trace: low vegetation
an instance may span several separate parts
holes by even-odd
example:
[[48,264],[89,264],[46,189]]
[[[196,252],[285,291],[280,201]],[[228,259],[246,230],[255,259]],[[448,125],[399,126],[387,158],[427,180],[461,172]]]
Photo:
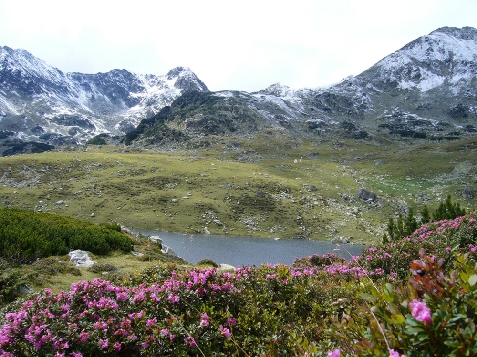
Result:
[[130,236],[123,234],[119,226],[114,224],[105,224],[99,225],[61,216],[22,210],[4,209],[0,211],[0,257],[14,264],[31,263],[37,259],[57,255],[64,255],[73,250],[78,249],[88,251],[100,255],[105,255],[115,251],[130,252],[133,248],[133,241]]
[[[477,354],[477,333],[474,327],[477,287],[477,215],[469,212],[466,216],[425,224],[408,238],[366,249],[363,254],[348,261],[331,254],[300,259],[292,266],[239,267],[235,272],[219,273],[216,268],[184,268],[171,264],[147,268],[128,277],[114,276],[108,280],[101,279],[83,280],[73,284],[69,291],[54,293],[49,288],[24,300],[18,300],[4,308],[1,320],[0,350],[4,356],[92,356],[105,354],[115,356],[198,356],[399,356],[468,356]],[[114,270],[109,266],[102,266],[109,271]]]
[[[436,145],[426,144],[403,146],[383,141],[362,142],[358,141],[303,140],[265,132],[250,139],[203,137],[199,148],[162,153],[120,146],[94,146],[37,154],[7,157],[0,160],[0,206],[59,214],[93,222],[107,222],[142,230],[155,229],[192,234],[205,233],[246,236],[332,240],[340,236],[356,243],[377,244],[387,231],[386,223],[390,216],[406,215],[411,207],[418,219],[423,206],[436,207],[450,193],[463,209],[471,210],[474,201],[463,197],[462,190],[476,191],[475,183],[477,139],[468,139]],[[375,201],[365,201],[357,196],[361,187],[375,193]]]

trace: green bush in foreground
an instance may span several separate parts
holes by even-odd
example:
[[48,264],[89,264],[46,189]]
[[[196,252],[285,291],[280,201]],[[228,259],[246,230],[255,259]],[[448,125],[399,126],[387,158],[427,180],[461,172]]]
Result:
[[43,258],[55,255],[65,255],[71,250],[79,249],[89,251],[95,254],[104,255],[114,251],[128,252],[132,250],[133,242],[131,238],[121,233],[116,224],[105,224],[98,226],[94,224],[71,218],[55,215],[30,211],[7,209],[1,209],[0,214],[0,257],[19,264],[32,262],[39,258]]
[[410,286],[401,288],[388,284],[380,290],[376,289],[370,294],[362,294],[369,304],[371,316],[370,327],[365,331],[364,338],[357,344],[356,351],[359,356],[405,356],[409,357],[432,356],[477,356],[477,335],[475,321],[477,321],[477,266],[464,255],[459,255],[456,260],[455,269],[451,272],[443,272],[442,267],[443,260],[439,260],[434,257],[424,256],[422,251],[422,259],[414,261],[412,265],[414,276],[410,280]]

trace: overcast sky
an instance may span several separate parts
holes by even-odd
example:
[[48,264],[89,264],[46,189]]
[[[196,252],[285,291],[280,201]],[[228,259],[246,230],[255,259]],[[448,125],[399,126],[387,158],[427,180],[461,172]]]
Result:
[[39,1],[0,0],[0,46],[8,46],[14,49],[22,48],[64,72],[98,73],[121,68],[137,73],[163,75],[176,66],[190,67],[212,91],[227,89],[257,91],[277,82],[296,88],[313,88],[337,82],[350,75],[357,75],[407,43],[440,27],[477,27],[477,0],[402,0],[398,1],[374,0],[237,0],[132,0],[128,1],[86,0]]

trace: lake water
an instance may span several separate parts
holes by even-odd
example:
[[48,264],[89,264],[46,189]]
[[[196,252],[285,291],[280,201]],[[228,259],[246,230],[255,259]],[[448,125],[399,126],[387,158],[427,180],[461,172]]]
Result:
[[266,264],[292,264],[295,259],[317,254],[333,253],[349,260],[352,256],[360,254],[364,246],[347,244],[339,245],[329,242],[309,240],[287,239],[276,240],[268,238],[261,238],[230,236],[185,234],[160,231],[146,231],[132,230],[136,233],[140,233],[146,236],[159,236],[165,245],[171,248],[177,255],[190,263],[194,264],[203,259],[210,259],[219,264],[228,264],[236,267]]

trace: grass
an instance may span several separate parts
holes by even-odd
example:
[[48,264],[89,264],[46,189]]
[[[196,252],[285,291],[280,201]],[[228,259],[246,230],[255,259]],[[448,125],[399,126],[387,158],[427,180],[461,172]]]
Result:
[[[169,265],[174,267],[178,265],[183,266],[191,265],[177,257],[165,255],[161,252],[161,246],[151,243],[144,237],[133,237],[134,243],[134,251],[140,255],[116,251],[106,255],[97,255],[89,253],[90,258],[96,263],[90,268],[73,266],[68,255],[60,256],[52,256],[36,260],[33,264],[12,264],[0,258],[0,282],[9,280],[11,286],[27,286],[35,292],[47,287],[55,292],[69,290],[72,284],[82,280],[91,280],[98,278],[122,281],[139,272],[152,266],[158,266]],[[0,299],[0,305],[4,302]]]
[[[349,141],[299,141],[292,138],[281,140],[265,133],[253,139],[206,138],[210,145],[197,149],[173,153],[151,151],[121,147],[89,145],[87,149],[67,150],[1,158],[0,205],[55,213],[98,222],[115,222],[138,229],[153,229],[189,233],[204,233],[289,238],[305,238],[327,240],[337,236],[351,237],[357,242],[373,244],[382,237],[389,217],[405,207],[422,205],[437,206],[437,200],[450,194],[464,207],[472,205],[474,201],[464,201],[454,193],[466,186],[476,190],[476,138],[447,143],[415,145],[381,144]],[[378,203],[369,205],[356,197],[360,186],[378,194]]]

